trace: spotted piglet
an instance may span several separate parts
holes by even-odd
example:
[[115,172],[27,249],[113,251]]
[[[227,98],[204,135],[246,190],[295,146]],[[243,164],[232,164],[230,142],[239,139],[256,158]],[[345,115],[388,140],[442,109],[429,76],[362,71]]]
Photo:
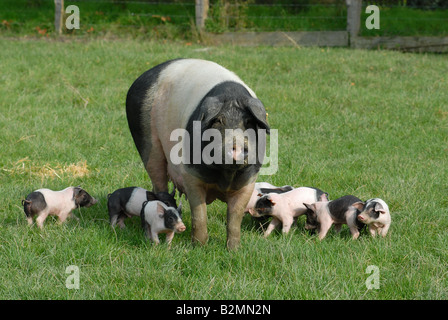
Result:
[[180,208],[169,207],[160,201],[144,201],[141,211],[141,221],[146,237],[150,238],[155,244],[159,244],[158,234],[163,233],[167,233],[166,238],[168,245],[170,245],[175,233],[185,232],[186,228],[182,220],[179,212]]
[[267,193],[273,192],[278,193],[282,193],[290,191],[294,189],[292,186],[286,185],[281,187],[277,187],[269,183],[265,182],[256,182],[251,197],[247,205],[246,206],[245,213],[249,213],[252,215],[254,212],[254,208],[257,201],[262,194]]
[[256,202],[253,217],[269,216],[273,217],[264,235],[266,238],[278,226],[282,223],[282,233],[288,233],[295,219],[301,215],[307,213],[307,208],[304,204],[304,202],[328,201],[328,194],[317,188],[303,187],[299,187],[288,192],[282,193],[269,193],[261,196]]
[[358,221],[368,225],[370,234],[375,237],[376,233],[380,234],[383,237],[385,237],[389,229],[391,222],[391,218],[388,206],[382,199],[378,198],[368,199],[366,202],[357,202],[352,205],[357,209],[362,212],[357,216]]
[[44,222],[48,215],[54,215],[59,217],[59,223],[63,223],[69,216],[74,216],[71,211],[79,207],[89,207],[97,203],[96,199],[89,195],[86,191],[79,187],[69,187],[60,191],[55,191],[48,189],[39,189],[29,194],[26,199],[22,201],[29,226],[33,223],[33,217],[37,215],[36,223],[39,228],[42,228]]
[[323,201],[312,203],[303,203],[308,209],[306,213],[307,217],[305,227],[307,230],[318,229],[319,239],[322,240],[334,223],[336,231],[339,232],[343,224],[347,224],[352,234],[353,239],[357,239],[359,236],[359,231],[363,228],[364,224],[358,221],[357,216],[361,212],[353,205],[362,201],[358,198],[352,195],[347,195],[332,201]]
[[147,201],[158,200],[163,202],[168,206],[176,207],[176,201],[174,197],[176,189],[174,189],[172,193],[162,192],[155,193],[139,187],[125,187],[127,188],[116,189],[113,193],[108,195],[108,210],[111,226],[114,227],[117,223],[121,228],[125,228],[124,221],[125,217],[140,216],[143,202]]

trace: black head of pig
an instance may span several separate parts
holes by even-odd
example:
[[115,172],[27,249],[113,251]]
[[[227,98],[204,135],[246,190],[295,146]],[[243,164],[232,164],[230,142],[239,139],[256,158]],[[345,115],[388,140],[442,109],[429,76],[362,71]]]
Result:
[[307,210],[305,213],[306,217],[305,228],[307,230],[311,230],[309,231],[314,232],[314,230],[318,228],[318,223],[316,211],[316,208],[314,204],[309,204],[303,203]]
[[73,189],[73,198],[77,207],[89,207],[97,203],[98,201],[87,193],[87,192],[80,187],[78,186]]
[[259,194],[260,198],[257,201],[255,205],[255,214],[252,216],[257,217],[268,216],[272,214],[273,206],[276,204],[270,199],[269,195],[263,195]]
[[[195,154],[194,138],[190,140],[191,151],[189,168],[195,170],[194,174],[209,183],[215,183],[226,190],[230,184],[235,184],[235,176],[238,171],[236,185],[229,186],[237,189],[244,185],[249,179],[257,173],[262,164],[266,145],[266,136],[270,129],[266,119],[266,111],[261,101],[251,96],[245,87],[240,84],[232,82],[223,82],[215,87],[207,94],[193,113],[187,125],[187,130],[191,138],[195,134],[194,127],[194,121],[200,121],[200,134],[201,140],[200,155]],[[258,129],[264,129],[264,136],[259,136]],[[238,180],[243,182],[238,185]]]
[[146,192],[148,201],[153,201],[157,200],[162,202],[169,207],[176,208],[181,216],[182,204],[181,202],[179,207],[177,207],[176,201],[174,197],[176,192],[176,188],[173,188],[173,190],[171,193],[165,192],[158,192],[156,193],[149,191]]

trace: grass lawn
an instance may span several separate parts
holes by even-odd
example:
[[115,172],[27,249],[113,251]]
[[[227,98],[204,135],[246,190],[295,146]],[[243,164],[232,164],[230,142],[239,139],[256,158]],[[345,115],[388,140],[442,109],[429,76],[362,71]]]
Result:
[[[51,40],[13,40],[0,38],[0,266],[0,299],[448,299],[448,196],[448,67],[445,56],[408,54],[398,52],[311,48],[243,48],[228,46],[212,47],[207,50],[195,45],[128,40],[106,41],[101,40],[62,42]],[[287,236],[276,232],[265,240],[257,223],[248,216],[243,219],[241,247],[236,253],[225,250],[225,204],[217,201],[208,206],[209,243],[204,247],[193,247],[190,242],[191,221],[189,205],[183,197],[186,232],[175,236],[170,251],[164,243],[156,247],[146,241],[138,218],[128,219],[124,230],[112,230],[108,223],[107,194],[126,185],[152,188],[129,132],[125,115],[125,99],[128,88],[139,75],[156,64],[175,57],[192,57],[213,60],[234,71],[253,89],[266,106],[271,127],[279,130],[279,171],[271,176],[260,176],[258,180],[280,185],[315,186],[327,191],[333,200],[349,193],[364,199],[380,197],[389,204],[393,224],[386,238],[373,238],[366,232],[353,242],[346,225],[338,235],[332,230],[323,242],[305,232],[303,216]],[[53,218],[47,219],[43,230],[27,225],[21,202],[28,193],[42,187],[58,190],[80,184],[100,202],[93,207],[74,211],[80,220],[70,220],[60,227]],[[66,267],[76,265],[80,273],[80,289],[66,289]],[[366,270],[371,265],[378,267],[380,288],[368,290],[365,283],[370,275]]]

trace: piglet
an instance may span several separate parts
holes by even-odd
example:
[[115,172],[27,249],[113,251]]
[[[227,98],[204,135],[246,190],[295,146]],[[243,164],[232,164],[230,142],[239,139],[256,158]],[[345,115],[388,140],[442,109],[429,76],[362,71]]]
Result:
[[358,221],[362,222],[364,224],[368,225],[370,234],[375,237],[377,233],[384,237],[385,237],[390,227],[391,221],[391,217],[388,206],[385,201],[379,198],[368,199],[366,202],[357,202],[352,205],[361,212],[357,217]]
[[139,216],[142,209],[142,204],[146,201],[160,200],[168,206],[177,207],[175,198],[174,197],[176,190],[174,189],[172,193],[162,192],[155,193],[139,187],[125,187],[127,188],[116,189],[113,193],[108,195],[108,211],[112,228],[118,223],[121,228],[125,228],[124,221],[125,217]]
[[253,217],[259,217],[268,215],[273,217],[265,233],[265,237],[269,236],[274,229],[282,223],[282,233],[288,233],[294,221],[294,219],[307,212],[307,208],[304,204],[304,202],[328,201],[328,194],[317,188],[303,187],[299,187],[288,192],[277,194],[279,193],[269,193],[261,196],[256,202]]
[[332,201],[321,201],[310,204],[308,203],[303,203],[308,209],[306,213],[307,219],[305,227],[307,230],[318,229],[319,239],[322,240],[326,235],[332,224],[335,224],[336,231],[339,232],[343,224],[347,224],[354,240],[359,237],[359,232],[363,227],[365,225],[357,220],[357,215],[361,212],[353,205],[356,203],[362,202],[360,199],[352,195],[347,195]]
[[158,233],[167,233],[166,239],[169,246],[170,245],[175,233],[185,232],[186,228],[182,220],[179,212],[180,208],[176,209],[173,207],[169,207],[162,202],[157,200],[155,201],[145,201],[142,206],[141,213],[141,221],[146,237],[150,238],[155,244],[159,244]]
[[97,203],[97,200],[91,196],[84,190],[78,186],[79,187],[69,187],[60,191],[53,191],[49,189],[39,189],[29,194],[26,199],[22,201],[29,226],[33,223],[33,217],[37,215],[36,222],[39,228],[42,228],[44,222],[48,215],[54,215],[59,217],[59,223],[63,223],[67,218],[69,216],[74,216],[71,211],[79,207],[89,207]]
[[245,213],[249,213],[252,215],[254,212],[254,208],[256,203],[259,198],[260,195],[267,193],[273,192],[278,193],[282,193],[290,191],[294,189],[292,186],[286,185],[281,187],[277,187],[269,183],[265,182],[256,182],[251,197],[247,205],[246,206]]

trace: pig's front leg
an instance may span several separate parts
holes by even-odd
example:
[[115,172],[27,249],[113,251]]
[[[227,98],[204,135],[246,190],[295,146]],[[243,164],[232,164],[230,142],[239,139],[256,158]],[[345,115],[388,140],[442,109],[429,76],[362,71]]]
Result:
[[175,232],[173,230],[172,232],[168,232],[166,235],[166,240],[168,244],[169,249],[171,247],[171,243],[174,237]]
[[331,217],[327,214],[322,214],[324,215],[319,215],[318,218],[320,226],[319,231],[319,239],[321,240],[324,238],[331,227],[333,223],[333,221]]
[[150,225],[146,222],[144,222],[144,230],[146,238],[152,238],[151,235],[151,230]]
[[241,229],[241,223],[244,215],[244,211],[251,197],[254,187],[255,183],[250,183],[252,184],[247,185],[241,189],[237,192],[230,195],[227,200],[227,248],[230,250],[236,249],[240,243]]
[[153,231],[154,230],[151,230],[150,237],[152,241],[153,241],[155,245],[157,245],[161,242],[160,241],[158,237],[158,233]]
[[36,222],[37,226],[41,229],[43,228],[43,224],[49,214],[48,212],[41,212],[37,218],[36,217]]
[[188,176],[187,179],[184,179],[185,183],[186,191],[190,205],[191,211],[191,215],[192,231],[191,235],[193,243],[199,243],[203,245],[208,241],[207,223],[206,193],[204,187],[199,180],[191,176]]
[[370,233],[372,237],[376,237],[377,229],[372,223],[370,226],[369,224],[369,233]]
[[264,236],[265,238],[269,236],[275,228],[281,224],[281,222],[278,218],[274,217],[273,217],[265,232]]
[[287,234],[289,231],[294,221],[294,219],[292,217],[288,216],[286,217],[284,217],[283,220],[282,232],[285,234]]
[[383,237],[385,237],[387,234],[390,227],[390,224],[386,224],[381,230],[380,235]]
[[58,215],[58,224],[60,225],[64,223],[66,219],[70,216],[71,212],[71,211],[67,212],[63,212]]
[[350,210],[348,214],[346,214],[347,224],[349,228],[352,235],[352,239],[357,239],[359,236],[360,235],[356,221],[357,221],[357,219],[356,210]]

